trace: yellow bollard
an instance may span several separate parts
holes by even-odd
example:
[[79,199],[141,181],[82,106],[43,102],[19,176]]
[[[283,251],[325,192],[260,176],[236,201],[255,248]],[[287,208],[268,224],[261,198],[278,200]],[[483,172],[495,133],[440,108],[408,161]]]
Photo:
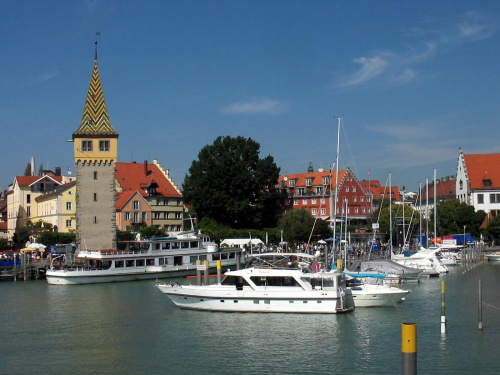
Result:
[[402,348],[402,375],[417,375],[417,327],[416,323],[402,323],[402,343],[401,341]]
[[342,269],[342,259],[338,258],[340,259],[337,259],[337,269],[341,271]]
[[217,283],[220,284],[221,282],[221,260],[217,260]]

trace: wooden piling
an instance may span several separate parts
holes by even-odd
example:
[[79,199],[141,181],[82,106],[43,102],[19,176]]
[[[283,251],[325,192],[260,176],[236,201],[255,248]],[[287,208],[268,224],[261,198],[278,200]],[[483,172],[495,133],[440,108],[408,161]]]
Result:
[[479,278],[479,292],[478,311],[478,326],[479,330],[481,330],[483,329],[482,318],[482,291],[481,278]]

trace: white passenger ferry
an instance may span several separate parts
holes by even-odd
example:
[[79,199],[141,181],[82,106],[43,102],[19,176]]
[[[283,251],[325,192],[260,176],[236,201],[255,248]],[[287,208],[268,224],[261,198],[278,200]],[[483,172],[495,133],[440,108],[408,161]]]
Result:
[[104,283],[187,276],[196,274],[197,268],[197,261],[203,265],[208,261],[209,270],[216,270],[218,259],[223,269],[231,268],[235,269],[238,262],[244,264],[242,249],[219,249],[217,245],[211,243],[209,237],[201,234],[189,233],[172,237],[153,238],[148,240],[130,241],[124,241],[127,247],[123,250],[82,250],[78,253],[77,258],[86,262],[84,266],[73,266],[57,267],[57,259],[52,261],[51,268],[47,270],[46,278],[49,285],[66,285]]

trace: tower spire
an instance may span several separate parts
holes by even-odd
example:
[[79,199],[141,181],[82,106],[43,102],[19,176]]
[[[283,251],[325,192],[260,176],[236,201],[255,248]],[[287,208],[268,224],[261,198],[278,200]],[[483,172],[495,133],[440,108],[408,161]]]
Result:
[[[111,136],[118,136],[118,134],[111,125],[100,78],[97,60],[97,39],[95,45],[95,57],[92,75],[89,86],[81,122],[79,127],[73,135],[74,136],[94,136],[98,135]],[[96,35],[100,34],[98,31]]]
[[96,32],[95,48],[95,59],[97,62],[97,43],[98,45],[97,36],[101,35],[100,34],[99,30],[98,32]]

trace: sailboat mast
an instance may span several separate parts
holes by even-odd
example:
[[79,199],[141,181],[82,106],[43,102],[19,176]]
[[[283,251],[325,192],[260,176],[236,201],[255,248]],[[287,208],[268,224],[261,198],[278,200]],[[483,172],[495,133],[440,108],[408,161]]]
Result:
[[437,176],[437,169],[434,169],[434,189],[433,187],[434,193],[434,245],[437,246],[437,200],[436,193],[437,195],[437,180],[436,182]]
[[[336,218],[337,212],[338,190],[339,155],[340,139],[340,135],[341,117],[337,118],[338,122],[337,141],[337,148],[335,165],[336,169],[335,184],[334,205],[334,209],[331,215],[331,220],[333,220],[333,238],[332,253],[333,251],[332,258],[332,267],[335,263],[336,247]],[[325,265],[328,266],[328,259],[326,259]]]
[[391,251],[392,253],[393,239],[393,231],[392,212],[392,184],[391,179],[392,175],[390,171],[389,174],[389,205],[390,225],[390,241]]

